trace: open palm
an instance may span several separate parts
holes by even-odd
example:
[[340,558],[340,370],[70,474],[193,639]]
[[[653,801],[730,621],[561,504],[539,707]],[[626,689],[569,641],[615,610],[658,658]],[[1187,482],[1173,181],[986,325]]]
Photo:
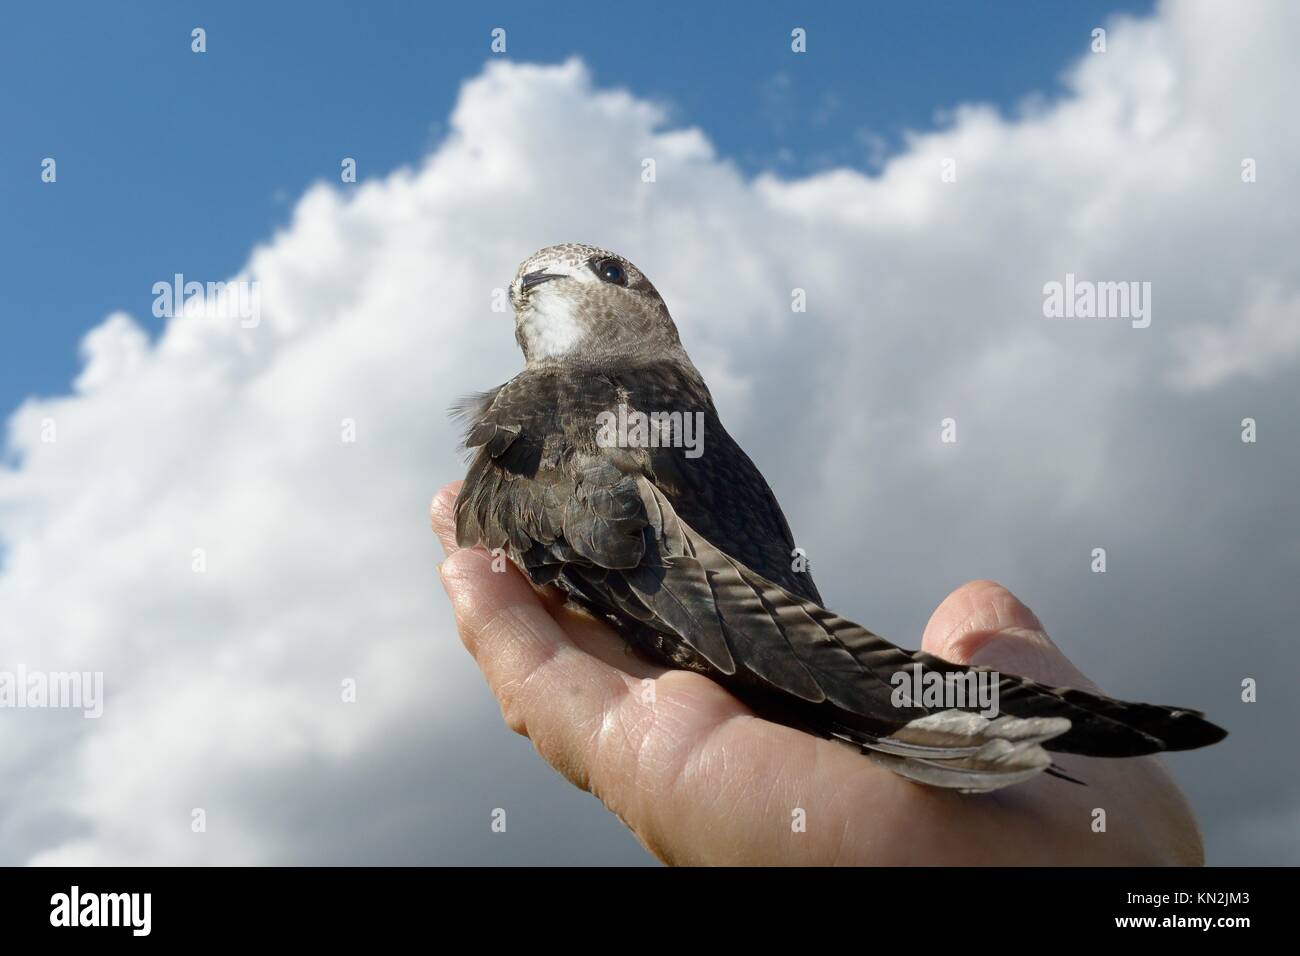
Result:
[[[1060,766],[1087,786],[1041,775],[1027,783],[981,796],[919,786],[880,767],[852,747],[760,719],[717,684],[693,672],[660,668],[635,655],[611,627],[564,603],[558,593],[538,592],[508,561],[504,573],[495,572],[485,551],[456,548],[452,513],[459,482],[440,490],[432,505],[432,523],[448,555],[439,572],[453,603],[460,635],[482,670],[510,728],[530,738],[540,755],[573,783],[599,797],[658,859],[675,864],[919,864],[1200,864],[1203,858],[1199,834],[1187,803],[1157,758],[1106,760],[1064,755]],[[1054,685],[1097,690],[1054,646],[1031,611],[997,583],[968,583],[945,598],[928,623],[921,648],[956,663],[978,663]]]

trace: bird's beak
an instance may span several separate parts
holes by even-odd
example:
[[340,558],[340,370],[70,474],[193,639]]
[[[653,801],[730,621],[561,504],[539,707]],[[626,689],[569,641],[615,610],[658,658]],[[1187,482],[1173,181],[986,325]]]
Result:
[[564,275],[541,272],[532,272],[522,276],[521,281],[521,289],[526,292],[538,285],[551,280],[564,277]]

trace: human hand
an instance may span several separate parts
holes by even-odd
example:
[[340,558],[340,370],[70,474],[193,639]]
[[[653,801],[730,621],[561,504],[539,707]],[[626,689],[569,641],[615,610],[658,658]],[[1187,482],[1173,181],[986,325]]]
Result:
[[[454,607],[460,636],[482,670],[510,728],[530,738],[540,755],[574,784],[594,794],[663,862],[675,864],[786,865],[872,864],[877,865],[1200,865],[1204,855],[1191,809],[1157,758],[1100,759],[1058,754],[1062,768],[1087,786],[1045,776],[989,794],[971,795],[917,785],[877,765],[853,747],[763,720],[714,682],[694,672],[664,669],[636,656],[612,627],[565,603],[558,592],[538,592],[513,565],[496,574],[485,551],[455,546],[453,511],[459,481],[440,490],[431,507],[432,522],[448,556],[439,571]],[[1005,588],[981,580],[959,587],[933,612],[921,648],[955,663],[983,665],[1053,685],[1098,691],[1055,647],[1032,612]],[[1093,831],[1098,808],[1105,812],[1105,832]],[[792,825],[802,809],[805,829]]]

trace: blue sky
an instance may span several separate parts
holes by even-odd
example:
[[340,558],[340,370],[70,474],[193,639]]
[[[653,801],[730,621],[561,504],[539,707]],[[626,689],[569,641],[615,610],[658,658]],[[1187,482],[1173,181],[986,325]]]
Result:
[[[6,5],[0,16],[0,220],[0,253],[6,290],[0,369],[0,409],[7,413],[27,395],[63,392],[76,372],[78,339],[112,310],[125,309],[156,333],[150,286],[179,272],[204,281],[224,278],[240,267],[252,245],[272,235],[310,181],[336,177],[342,156],[357,157],[361,180],[418,160],[438,138],[461,81],[481,70],[493,26],[506,28],[510,58],[551,63],[580,54],[601,85],[620,85],[670,105],[676,123],[702,126],[721,152],[752,173],[766,168],[789,176],[832,164],[872,168],[872,136],[893,147],[904,130],[932,127],[936,111],[973,99],[1011,108],[1027,93],[1055,94],[1060,66],[1086,47],[1090,30],[1113,12],[1147,12],[1150,2],[1046,4],[817,4],[797,14],[782,4],[695,5],[664,13],[660,5],[500,4],[351,3],[291,4],[61,3]],[[809,55],[789,55],[789,30],[796,25],[808,29]],[[189,32],[196,25],[208,30],[208,53],[191,54]],[[59,163],[57,184],[40,182],[40,162],[49,155]]]

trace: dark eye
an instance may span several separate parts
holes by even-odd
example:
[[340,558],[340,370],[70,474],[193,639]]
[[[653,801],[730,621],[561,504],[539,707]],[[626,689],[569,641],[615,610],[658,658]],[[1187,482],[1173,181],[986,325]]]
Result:
[[603,281],[618,285],[626,285],[626,274],[618,260],[611,258],[605,258],[594,263],[593,268],[596,273]]

